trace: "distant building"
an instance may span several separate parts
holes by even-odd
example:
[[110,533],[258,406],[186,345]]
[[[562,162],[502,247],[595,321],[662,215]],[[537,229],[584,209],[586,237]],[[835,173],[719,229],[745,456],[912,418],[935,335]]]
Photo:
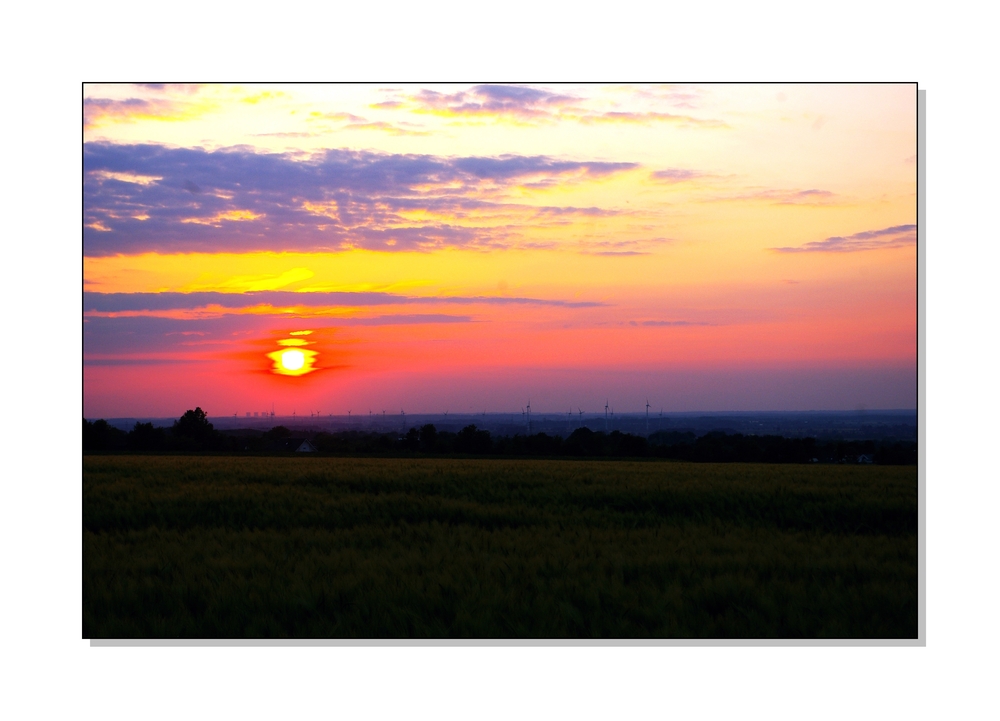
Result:
[[863,454],[858,457],[858,464],[873,464],[873,457],[868,454]]

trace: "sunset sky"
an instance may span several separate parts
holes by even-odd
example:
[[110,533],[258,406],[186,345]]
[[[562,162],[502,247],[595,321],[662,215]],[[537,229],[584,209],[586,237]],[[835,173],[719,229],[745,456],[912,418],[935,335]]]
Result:
[[176,416],[197,405],[216,417],[275,408],[277,413],[517,412],[529,400],[539,412],[602,411],[607,398],[617,412],[680,411],[916,408],[916,87],[912,85],[445,85],[138,86],[87,84],[84,88],[84,416]]

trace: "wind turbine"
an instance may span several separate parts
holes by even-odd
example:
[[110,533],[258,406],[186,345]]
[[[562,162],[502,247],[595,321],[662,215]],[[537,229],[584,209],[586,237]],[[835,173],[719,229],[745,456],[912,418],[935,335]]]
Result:
[[527,413],[527,435],[530,435],[530,399],[529,397],[528,403],[526,407]]
[[606,398],[605,413],[605,428],[606,434],[608,431],[608,410],[609,408],[608,401]]
[[579,421],[581,428],[582,426],[582,413],[583,415],[582,409],[578,407],[579,415]]
[[648,399],[647,397],[646,408],[646,423],[645,421],[646,429],[646,434],[648,437],[649,433],[648,426],[650,404],[648,403]]

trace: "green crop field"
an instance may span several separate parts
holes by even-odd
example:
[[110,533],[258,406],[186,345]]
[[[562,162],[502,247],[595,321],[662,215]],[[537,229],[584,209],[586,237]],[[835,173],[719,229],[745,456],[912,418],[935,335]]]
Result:
[[83,462],[83,634],[84,638],[913,638],[917,636],[917,475],[915,467],[811,465],[697,464],[670,462],[249,457],[85,456]]

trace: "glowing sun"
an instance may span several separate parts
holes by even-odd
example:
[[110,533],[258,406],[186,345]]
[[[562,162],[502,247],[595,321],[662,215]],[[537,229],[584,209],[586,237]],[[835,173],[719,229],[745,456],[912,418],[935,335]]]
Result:
[[[273,362],[272,373],[288,376],[301,376],[317,370],[314,364],[318,355],[316,351],[296,347],[290,348],[284,347],[266,354]],[[279,341],[280,346],[286,344]]]
[[287,350],[280,353],[280,362],[283,368],[287,370],[294,371],[300,370],[305,364],[305,356],[303,352],[299,350]]

